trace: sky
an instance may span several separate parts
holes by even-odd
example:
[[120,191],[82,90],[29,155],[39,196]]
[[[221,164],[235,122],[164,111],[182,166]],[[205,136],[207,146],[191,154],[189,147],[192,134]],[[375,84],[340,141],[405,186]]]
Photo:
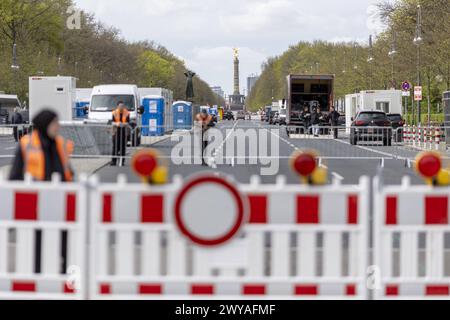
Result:
[[261,74],[261,64],[270,57],[282,54],[291,46],[301,41],[318,40],[367,42],[369,35],[378,33],[383,29],[376,16],[374,4],[380,1],[374,0],[127,0],[75,0],[78,7],[88,12],[94,13],[101,22],[120,29],[123,37],[129,41],[152,40],[164,46],[187,63],[187,67],[193,70],[212,86],[221,86],[227,94],[232,93],[233,83],[233,48],[240,48],[241,94],[246,88],[246,77],[252,74]]

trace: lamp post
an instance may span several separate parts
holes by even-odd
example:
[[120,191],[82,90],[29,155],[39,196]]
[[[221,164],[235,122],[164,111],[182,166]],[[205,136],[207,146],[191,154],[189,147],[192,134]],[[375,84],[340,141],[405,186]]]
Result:
[[15,42],[13,45],[13,59],[11,67],[12,70],[14,75],[14,90],[17,95],[17,74],[20,68],[17,61],[17,46]]
[[396,88],[395,75],[395,57],[397,53],[396,46],[396,36],[395,31],[393,31],[392,38],[391,50],[389,51],[388,55],[391,59],[392,66],[391,75],[391,80],[392,88],[394,89]]
[[369,89],[372,90],[373,82],[373,60],[374,62],[373,53],[373,44],[372,35],[370,35],[369,40],[369,56],[367,62],[369,63],[370,71],[369,81],[370,81]]
[[[417,48],[417,86],[421,86],[421,46],[423,42],[422,31],[422,12],[421,7],[419,4],[417,7],[417,18],[416,33],[415,37],[413,41]],[[421,102],[419,99],[417,102],[418,123],[420,126],[421,122]]]

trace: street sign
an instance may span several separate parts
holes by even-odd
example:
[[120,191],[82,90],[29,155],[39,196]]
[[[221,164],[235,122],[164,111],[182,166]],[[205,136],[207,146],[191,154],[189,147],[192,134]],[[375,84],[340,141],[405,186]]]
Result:
[[182,234],[195,244],[202,246],[212,247],[221,245],[229,241],[238,234],[245,220],[246,212],[246,205],[238,190],[226,180],[220,177],[207,175],[198,177],[188,182],[182,189],[176,198],[175,211],[175,218],[177,226]]
[[423,91],[421,86],[418,86],[414,87],[414,100],[417,101],[422,101],[423,97]]
[[411,86],[409,82],[405,81],[406,82],[403,82],[402,86],[402,90],[405,91],[409,91],[411,88]]
[[402,96],[405,97],[410,97],[411,96],[411,92],[409,91],[402,91]]

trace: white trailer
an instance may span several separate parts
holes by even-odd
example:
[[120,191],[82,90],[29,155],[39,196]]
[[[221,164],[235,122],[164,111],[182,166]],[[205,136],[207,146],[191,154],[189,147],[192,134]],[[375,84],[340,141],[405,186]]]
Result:
[[354,94],[346,95],[345,100],[346,127],[348,128],[352,125],[352,120],[360,111],[381,111],[390,114],[402,114],[402,92],[399,90],[368,90]]
[[76,106],[76,79],[72,77],[29,77],[29,100],[30,120],[38,113],[44,109],[49,109],[57,113],[60,121],[72,121]]

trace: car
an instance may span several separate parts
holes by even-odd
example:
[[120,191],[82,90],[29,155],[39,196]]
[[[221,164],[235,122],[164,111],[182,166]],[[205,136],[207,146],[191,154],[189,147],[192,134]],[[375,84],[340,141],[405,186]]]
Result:
[[272,120],[272,124],[277,125],[281,124],[280,123],[280,114],[278,112],[273,116]]
[[363,111],[358,113],[357,117],[352,119],[352,123],[350,133],[350,143],[353,145],[357,145],[359,141],[368,142],[383,142],[384,146],[392,146],[392,125],[387,116],[386,113],[377,111]]
[[233,112],[229,111],[225,112],[225,113],[223,117],[223,119],[231,121],[234,121],[235,119]]
[[393,130],[394,140],[397,142],[402,142],[403,140],[403,128],[405,124],[405,122],[403,119],[401,114],[388,114],[387,116],[392,125]]
[[286,125],[287,114],[287,110],[285,109],[281,109],[279,113],[279,125]]
[[238,120],[246,120],[246,113],[243,111],[239,111],[236,118]]
[[268,121],[270,125],[276,124],[274,122],[274,117],[279,113],[276,111],[271,111],[269,114],[269,119]]

